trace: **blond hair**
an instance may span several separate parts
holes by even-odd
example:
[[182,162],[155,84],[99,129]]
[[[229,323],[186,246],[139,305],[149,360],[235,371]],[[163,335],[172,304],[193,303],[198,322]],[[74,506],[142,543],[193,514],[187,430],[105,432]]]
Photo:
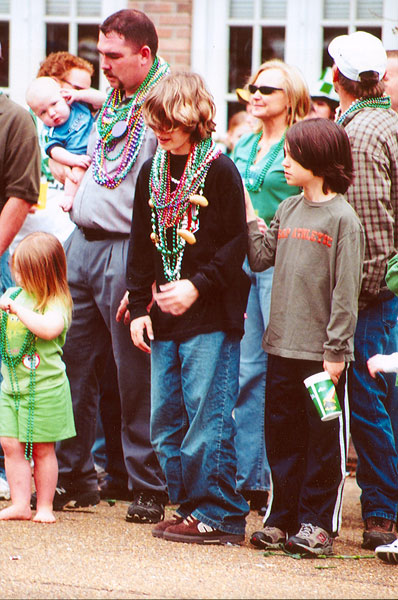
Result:
[[178,72],[164,77],[147,96],[143,106],[143,114],[146,124],[156,131],[170,131],[179,127],[190,133],[192,142],[198,142],[209,137],[215,129],[215,105],[212,97],[207,89],[204,81],[199,74],[184,72]]
[[35,232],[26,236],[18,245],[12,257],[12,269],[18,272],[21,285],[25,291],[36,298],[37,302],[36,309],[40,311],[44,310],[50,302],[57,301],[64,305],[68,312],[68,319],[70,323],[72,310],[72,300],[67,281],[67,265],[65,252],[59,240],[53,234],[41,232]]
[[309,90],[306,82],[299,69],[292,65],[288,65],[283,61],[279,59],[272,59],[261,64],[257,71],[250,77],[247,85],[253,84],[262,72],[272,69],[278,69],[282,74],[284,79],[283,88],[287,96],[288,104],[288,111],[287,126],[291,126],[294,123],[303,119],[309,112],[311,104]]

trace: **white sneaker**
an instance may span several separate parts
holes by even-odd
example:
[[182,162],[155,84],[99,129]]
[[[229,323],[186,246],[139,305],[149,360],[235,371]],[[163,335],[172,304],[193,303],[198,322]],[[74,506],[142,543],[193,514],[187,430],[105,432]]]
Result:
[[394,542],[376,547],[375,552],[377,557],[383,561],[392,564],[398,564],[398,538]]
[[5,500],[10,500],[10,489],[7,480],[0,476],[0,499]]

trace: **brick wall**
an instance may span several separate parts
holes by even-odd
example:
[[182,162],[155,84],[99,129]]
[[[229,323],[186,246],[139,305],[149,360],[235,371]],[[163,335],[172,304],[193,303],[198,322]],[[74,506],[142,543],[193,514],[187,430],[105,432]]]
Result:
[[145,13],[155,23],[159,38],[159,55],[168,62],[173,70],[190,70],[191,62],[190,54],[191,50],[192,0],[181,1],[175,0],[149,0],[133,1],[129,0],[129,8],[140,10]]

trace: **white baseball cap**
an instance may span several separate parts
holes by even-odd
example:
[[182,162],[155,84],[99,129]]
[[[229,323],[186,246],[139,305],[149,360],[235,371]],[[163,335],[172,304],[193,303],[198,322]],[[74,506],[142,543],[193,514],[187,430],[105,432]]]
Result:
[[360,74],[367,71],[376,71],[379,75],[379,81],[383,78],[386,70],[387,56],[381,40],[373,35],[363,31],[357,31],[349,35],[342,35],[335,38],[329,44],[328,51],[341,73],[350,80],[356,81],[360,81]]

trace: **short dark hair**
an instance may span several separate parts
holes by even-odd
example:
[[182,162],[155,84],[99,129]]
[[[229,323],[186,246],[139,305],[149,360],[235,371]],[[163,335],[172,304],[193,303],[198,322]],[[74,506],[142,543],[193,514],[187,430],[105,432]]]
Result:
[[323,191],[326,195],[329,191],[344,194],[353,180],[353,163],[350,142],[344,128],[329,119],[321,118],[311,118],[299,122],[291,126],[287,131],[286,140],[288,151],[291,157],[303,167],[312,171],[315,176],[324,177]]
[[338,82],[347,93],[356,98],[375,98],[383,96],[385,89],[384,81],[379,80],[379,74],[374,71],[366,71],[359,74],[360,81],[354,81],[348,78],[338,70]]
[[115,32],[122,36],[139,51],[143,46],[147,45],[150,48],[153,59],[156,55],[158,50],[158,36],[154,24],[143,12],[133,9],[123,9],[112,14],[100,25],[99,29],[105,35],[111,32]]

